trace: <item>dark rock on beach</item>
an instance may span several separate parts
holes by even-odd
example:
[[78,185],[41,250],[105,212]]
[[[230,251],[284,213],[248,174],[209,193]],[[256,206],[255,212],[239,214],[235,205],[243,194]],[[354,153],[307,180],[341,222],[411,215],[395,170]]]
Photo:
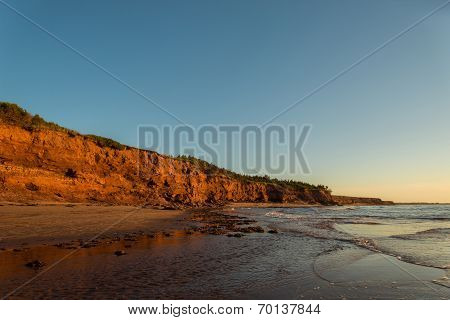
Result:
[[244,236],[244,234],[240,233],[230,233],[226,235],[229,237],[235,237],[239,238]]
[[26,267],[37,270],[45,266],[45,263],[41,261],[37,260],[35,260],[30,262],[29,262],[25,264]]
[[260,226],[248,226],[250,227],[241,228],[240,231],[246,233],[264,233],[264,229]]

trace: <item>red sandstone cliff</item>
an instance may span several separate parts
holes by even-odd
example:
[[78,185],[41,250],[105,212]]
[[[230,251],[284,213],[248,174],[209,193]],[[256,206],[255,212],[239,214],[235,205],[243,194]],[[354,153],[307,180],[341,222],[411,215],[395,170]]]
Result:
[[260,177],[251,177],[239,175],[193,158],[175,158],[124,146],[109,139],[93,136],[86,136],[45,121],[37,115],[33,116],[15,104],[0,102],[0,201],[24,202],[35,201],[82,202],[98,202],[111,204],[142,205],[173,208],[182,207],[212,206],[228,202],[286,202],[302,204],[334,204],[351,205],[360,204],[379,205],[392,203],[378,199],[334,196],[325,188],[298,182],[289,182]]
[[[184,159],[178,159],[129,147],[119,148],[100,146],[98,142],[89,137],[66,130],[56,130],[51,127],[28,128],[17,124],[8,118],[0,120],[0,201],[26,202],[31,201],[92,202],[101,202],[115,204],[146,205],[165,207],[185,207],[215,205],[226,202],[291,202],[317,204],[332,204],[333,200],[329,192],[325,189],[313,187],[291,187],[274,183],[253,181],[225,170],[212,171],[195,162]],[[31,116],[19,108],[22,116]],[[37,118],[38,123],[43,119]]]

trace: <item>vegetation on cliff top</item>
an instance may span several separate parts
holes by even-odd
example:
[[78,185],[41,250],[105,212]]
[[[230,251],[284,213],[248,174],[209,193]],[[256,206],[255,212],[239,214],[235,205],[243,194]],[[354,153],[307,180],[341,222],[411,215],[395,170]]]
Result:
[[256,182],[276,185],[284,188],[288,188],[293,189],[298,191],[311,190],[321,190],[331,192],[331,191],[327,186],[321,185],[315,185],[299,181],[291,180],[283,180],[275,178],[272,178],[267,175],[261,176],[253,176],[249,175],[241,174],[225,169],[219,167],[206,161],[190,156],[181,155],[174,158],[181,161],[189,162],[194,165],[202,171],[208,174],[213,175],[213,174],[226,176],[237,180],[252,183]]
[[16,104],[5,102],[0,102],[0,121],[12,125],[18,126],[29,131],[34,131],[46,129],[67,133],[71,136],[82,136],[94,142],[101,147],[108,147],[113,149],[122,150],[127,147],[114,140],[94,135],[82,135],[76,131],[65,128],[54,123],[45,120],[37,114],[33,115],[28,112]]
[[0,120],[8,124],[18,126],[30,131],[42,129],[44,128],[47,129],[69,133],[73,134],[77,134],[75,131],[66,129],[52,122],[48,122],[38,115],[32,115],[24,109],[17,105],[12,103],[4,102],[0,102]]
[[112,139],[94,135],[85,135],[85,136],[93,141],[100,147],[107,147],[118,150],[123,150],[127,148],[126,146]]
[[[107,147],[118,150],[122,150],[128,147],[111,139],[94,135],[83,135],[73,130],[68,129],[52,122],[48,122],[38,115],[33,115],[28,112],[16,104],[5,102],[0,102],[0,121],[12,125],[18,126],[29,131],[34,131],[46,129],[67,133],[70,137],[79,136],[94,142],[100,147]],[[182,161],[188,162],[194,165],[206,174],[210,175],[214,174],[226,176],[233,179],[250,183],[255,182],[271,184],[300,191],[307,189],[312,190],[321,190],[331,192],[327,186],[319,185],[314,185],[299,181],[289,180],[282,180],[266,176],[253,176],[237,173],[221,168],[206,161],[190,156],[181,155],[173,158]]]

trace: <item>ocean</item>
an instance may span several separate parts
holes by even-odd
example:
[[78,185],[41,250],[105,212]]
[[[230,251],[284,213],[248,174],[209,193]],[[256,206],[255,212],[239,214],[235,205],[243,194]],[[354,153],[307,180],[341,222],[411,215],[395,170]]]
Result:
[[371,250],[395,256],[400,260],[427,266],[445,269],[450,269],[450,205],[399,205],[393,206],[308,207],[302,208],[258,209],[256,215],[263,216],[265,221],[286,232],[296,232],[315,237],[349,241]]

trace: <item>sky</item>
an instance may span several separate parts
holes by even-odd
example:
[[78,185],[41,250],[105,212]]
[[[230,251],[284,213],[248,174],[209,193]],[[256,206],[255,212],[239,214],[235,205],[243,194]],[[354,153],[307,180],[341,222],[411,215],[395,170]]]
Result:
[[[114,1],[0,0],[0,100],[14,102],[46,119],[81,132],[110,137],[127,145],[137,145],[136,127],[141,124],[176,125],[176,120],[5,6],[5,2],[180,119],[191,126],[230,124],[262,124],[287,107],[445,2],[441,0],[316,0],[174,1]],[[283,177],[328,185],[335,194],[379,197],[400,202],[450,202],[450,40],[450,9],[449,5],[369,58],[310,98],[275,120],[280,125],[312,124],[312,130],[304,148],[311,170],[310,174],[292,173]]]

